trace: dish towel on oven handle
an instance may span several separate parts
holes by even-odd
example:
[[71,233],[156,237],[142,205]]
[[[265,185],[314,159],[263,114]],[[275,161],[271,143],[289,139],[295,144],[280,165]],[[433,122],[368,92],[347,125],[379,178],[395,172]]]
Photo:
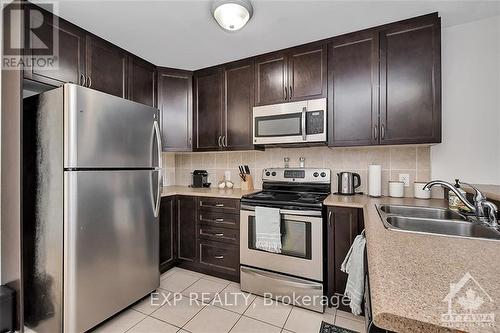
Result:
[[280,210],[277,208],[262,207],[258,206],[255,209],[255,247],[258,249],[275,253],[281,253],[282,246],[281,239],[281,219]]
[[350,303],[349,305],[353,314],[357,315],[361,314],[364,295],[365,270],[364,265],[364,254],[366,243],[366,239],[364,235],[364,229],[363,232],[355,238],[353,243],[341,265],[341,271],[342,271],[348,274],[348,278],[344,295],[350,298]]

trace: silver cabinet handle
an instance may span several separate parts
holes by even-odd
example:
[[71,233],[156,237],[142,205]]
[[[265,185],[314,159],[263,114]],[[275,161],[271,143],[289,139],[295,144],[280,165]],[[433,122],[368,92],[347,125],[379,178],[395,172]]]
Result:
[[92,84],[92,81],[90,76],[87,76],[87,87],[89,87],[90,88]]
[[328,222],[330,229],[332,226],[332,222],[331,218],[332,216],[332,212],[331,210],[328,214]]
[[288,90],[286,86],[284,88],[285,96],[285,100],[288,100]]
[[214,220],[216,223],[220,223],[224,222],[224,219],[222,218],[217,218]]
[[224,147],[228,148],[227,147],[227,136],[225,136],[227,135],[223,136],[223,143]]
[[378,126],[376,125],[374,125],[374,139],[377,140],[378,140]]
[[219,237],[221,237],[225,235],[222,233],[217,233],[213,235]]
[[225,257],[222,255],[218,256],[214,256],[215,259],[222,259]]
[[221,147],[222,147],[221,142],[221,140],[222,136],[219,136],[218,139],[218,146]]
[[289,94],[289,99],[292,99],[293,95],[293,92],[292,87],[290,84],[289,91],[290,91]]
[[381,138],[382,140],[385,139],[385,125],[382,125],[381,128]]
[[305,107],[303,107],[302,110],[301,126],[302,132],[302,137],[303,141],[306,141],[306,114],[307,108]]
[[80,75],[80,84],[81,86],[85,86],[85,76],[82,72]]
[[214,205],[216,206],[214,207],[224,207],[224,204],[220,203],[218,203]]

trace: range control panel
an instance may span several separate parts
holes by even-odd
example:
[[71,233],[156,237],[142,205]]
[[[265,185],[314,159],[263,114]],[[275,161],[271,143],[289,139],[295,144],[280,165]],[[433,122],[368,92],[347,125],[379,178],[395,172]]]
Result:
[[263,170],[262,177],[263,181],[286,182],[316,183],[330,183],[331,179],[331,173],[330,169],[306,168],[268,168]]

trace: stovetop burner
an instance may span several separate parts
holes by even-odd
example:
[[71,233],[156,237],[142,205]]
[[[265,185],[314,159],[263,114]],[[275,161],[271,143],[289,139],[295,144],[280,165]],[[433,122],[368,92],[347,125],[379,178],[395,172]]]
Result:
[[242,203],[255,205],[282,206],[300,206],[321,207],[323,201],[328,195],[328,193],[293,192],[279,191],[271,191],[266,190],[248,195],[246,195],[242,198]]

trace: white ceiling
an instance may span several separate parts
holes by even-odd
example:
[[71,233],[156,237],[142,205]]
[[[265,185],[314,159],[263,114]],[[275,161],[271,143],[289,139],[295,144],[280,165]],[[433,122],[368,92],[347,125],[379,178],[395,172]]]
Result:
[[58,14],[62,17],[157,65],[162,66],[194,70],[271,51],[415,16],[438,11],[442,19],[443,27],[455,25],[492,16],[500,15],[500,1],[368,1],[304,0],[300,1],[278,0],[251,0],[254,8],[254,15],[246,27],[235,33],[229,33],[222,30],[213,19],[210,12],[211,1],[193,0],[134,1],[124,0],[92,1],[63,0],[59,2]]

